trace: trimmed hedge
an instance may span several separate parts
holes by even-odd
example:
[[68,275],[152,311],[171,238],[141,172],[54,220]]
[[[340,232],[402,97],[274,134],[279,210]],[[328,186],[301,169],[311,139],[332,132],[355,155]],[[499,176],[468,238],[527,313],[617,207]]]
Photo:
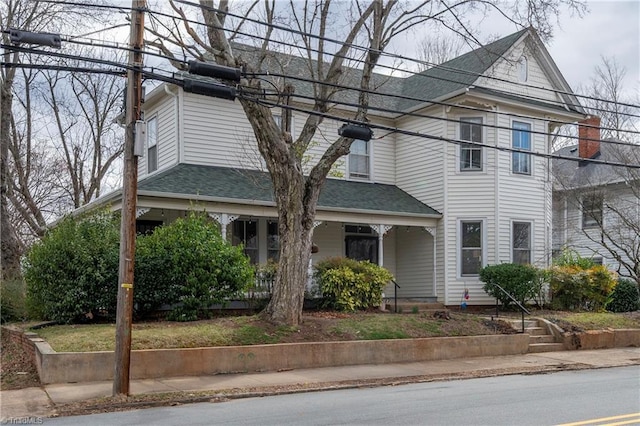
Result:
[[[253,282],[253,270],[241,247],[234,247],[223,241],[216,226],[204,216],[191,213],[188,218],[178,220],[170,225],[158,228],[152,235],[137,236],[134,287],[134,308],[136,316],[142,316],[154,311],[166,304],[172,307],[169,317],[176,320],[194,320],[208,314],[208,308],[240,293]],[[25,280],[27,284],[27,303],[31,317],[68,323],[85,321],[96,316],[115,318],[117,302],[120,224],[119,216],[107,211],[102,211],[80,218],[66,217],[28,252],[25,265]]]
[[60,221],[54,229],[48,231],[42,240],[33,245],[26,256],[25,271],[24,277],[27,285],[27,305],[30,316],[67,323],[80,321],[92,316],[100,314],[115,316],[119,257],[119,218],[108,211],[101,211],[79,219],[67,217]]
[[354,311],[379,306],[382,302],[382,293],[385,286],[394,278],[389,271],[382,267],[367,261],[358,261],[347,258],[328,258],[315,265],[315,277],[319,284],[323,297],[323,305],[327,308],[343,311]]
[[486,293],[500,301],[503,307],[507,309],[514,304],[512,300],[496,286],[496,283],[523,305],[530,300],[537,300],[541,291],[538,269],[530,265],[507,263],[503,264],[489,265],[481,269],[480,274],[480,279],[485,283],[483,289]]
[[136,258],[136,291],[133,296],[137,314],[142,314],[156,309],[165,304],[175,305],[169,315],[170,320],[189,321],[208,316],[208,308],[214,304],[222,304],[229,298],[238,295],[254,282],[254,271],[243,251],[241,246],[232,246],[223,240],[216,226],[204,215],[192,213],[185,219],[180,218],[171,224],[158,228],[150,235],[138,237],[138,244]]
[[640,309],[640,293],[638,283],[629,279],[620,279],[614,289],[606,306],[606,310],[613,312],[632,312]]

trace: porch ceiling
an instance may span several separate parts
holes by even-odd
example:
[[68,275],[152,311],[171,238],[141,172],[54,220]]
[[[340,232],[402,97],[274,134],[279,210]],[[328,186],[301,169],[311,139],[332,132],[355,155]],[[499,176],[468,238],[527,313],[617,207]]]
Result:
[[[179,164],[166,170],[141,180],[138,186],[139,196],[146,198],[168,198],[250,206],[275,207],[271,182],[267,173],[254,170],[239,169],[185,164]],[[325,216],[332,213],[341,215],[348,214],[356,215],[365,214],[380,216],[401,216],[406,218],[437,219],[441,217],[440,213],[393,185],[328,179],[323,187],[318,204],[318,215]]]

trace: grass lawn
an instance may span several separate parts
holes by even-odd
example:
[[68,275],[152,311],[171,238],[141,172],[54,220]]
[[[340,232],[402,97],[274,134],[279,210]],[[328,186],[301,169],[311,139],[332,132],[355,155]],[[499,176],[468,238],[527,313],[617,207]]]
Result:
[[[465,336],[508,333],[513,331],[501,323],[492,323],[482,316],[473,314],[452,312],[449,320],[434,318],[426,313],[410,314],[398,314],[363,312],[350,314],[330,312],[310,312],[305,314],[303,323],[298,327],[275,326],[263,320],[258,315],[248,316],[224,317],[186,323],[165,321],[134,323],[132,333],[132,349],[188,348],[199,347],[331,341],[393,339],[428,337]],[[58,352],[77,351],[110,351],[115,349],[115,324],[90,324],[86,325],[57,325],[34,330],[39,336],[43,338]],[[576,313],[543,311],[534,315],[552,320],[565,329],[584,330],[615,328],[640,328],[640,312],[628,314],[596,313]]]

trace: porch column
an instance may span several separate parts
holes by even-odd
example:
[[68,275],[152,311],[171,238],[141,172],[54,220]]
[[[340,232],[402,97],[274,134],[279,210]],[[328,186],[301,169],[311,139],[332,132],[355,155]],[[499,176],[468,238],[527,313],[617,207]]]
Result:
[[[310,255],[309,262],[307,275],[308,273],[307,286],[307,291],[311,292],[313,288],[313,265],[312,258]],[[313,224],[313,229],[316,229],[315,228],[323,223],[323,221],[321,221],[315,220]]]
[[433,260],[432,258],[433,266],[433,295],[437,297],[437,291],[436,278],[437,268],[436,245],[437,241],[436,232],[436,227],[423,227],[432,236],[433,244]]
[[209,216],[216,221],[221,225],[221,235],[223,240],[227,241],[227,225],[236,220],[240,216],[236,215],[231,215],[224,213],[208,213]]
[[394,225],[389,225],[379,224],[371,227],[378,235],[378,261],[380,266],[383,266],[383,258],[384,254],[383,241],[384,236]]

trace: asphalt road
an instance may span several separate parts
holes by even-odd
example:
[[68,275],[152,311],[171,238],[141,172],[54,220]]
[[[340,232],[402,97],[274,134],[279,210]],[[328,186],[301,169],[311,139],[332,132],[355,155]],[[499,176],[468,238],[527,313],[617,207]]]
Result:
[[603,424],[640,424],[640,366],[562,372],[539,375],[522,375],[404,385],[400,386],[318,392],[236,400],[220,403],[202,403],[125,412],[61,418],[44,420],[46,425],[215,425],[388,425],[392,424],[411,425],[554,425],[572,423],[576,425]]

